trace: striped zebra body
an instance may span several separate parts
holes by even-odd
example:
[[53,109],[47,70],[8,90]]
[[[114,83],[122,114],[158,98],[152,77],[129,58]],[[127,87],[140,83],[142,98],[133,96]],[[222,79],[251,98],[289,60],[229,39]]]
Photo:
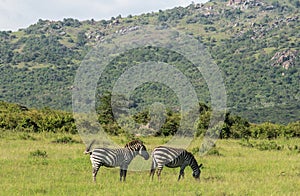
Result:
[[142,156],[146,161],[149,157],[149,155],[146,149],[146,148],[141,141],[135,140],[125,145],[125,148],[114,149],[106,148],[95,148],[94,150],[90,151],[91,145],[92,147],[93,142],[89,145],[85,152],[86,154],[90,154],[90,159],[92,164],[93,170],[93,177],[94,183],[96,180],[96,176],[101,166],[110,167],[120,167],[120,181],[125,181],[128,167],[130,163],[136,155]]
[[160,146],[160,147],[155,148],[152,153],[152,164],[150,174],[153,180],[153,176],[157,167],[157,173],[159,181],[160,179],[160,175],[162,170],[164,166],[172,168],[180,167],[180,172],[178,178],[179,181],[181,177],[184,178],[184,171],[186,166],[190,166],[192,168],[193,172],[193,177],[196,179],[200,179],[201,170],[202,164],[198,165],[197,161],[191,153],[183,149],[168,147],[164,146]]

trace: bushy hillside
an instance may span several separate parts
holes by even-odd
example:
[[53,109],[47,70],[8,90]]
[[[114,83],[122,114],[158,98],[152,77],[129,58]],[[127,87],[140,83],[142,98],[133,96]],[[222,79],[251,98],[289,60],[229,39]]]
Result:
[[[176,28],[184,31],[203,42],[222,71],[225,82],[228,99],[228,107],[231,112],[247,118],[252,122],[259,122],[270,121],[278,123],[287,123],[300,119],[300,81],[300,65],[299,57],[300,51],[299,0],[281,0],[277,1],[255,0],[233,0],[227,1],[215,0],[204,4],[193,3],[187,7],[179,7],[158,12],[126,17],[119,16],[106,20],[97,21],[93,20],[81,21],[69,18],[62,21],[55,21],[41,20],[25,29],[14,32],[6,31],[0,33],[0,100],[20,103],[32,107],[44,107],[48,106],[55,109],[71,110],[71,93],[75,72],[81,61],[90,49],[109,35],[114,34],[118,36],[146,25],[156,25],[166,28]],[[145,55],[152,51],[136,51],[135,59],[131,57],[126,59],[119,58],[117,65],[125,65],[133,61],[137,62],[150,58]],[[144,92],[137,90],[134,101],[147,104],[153,102],[151,90]],[[162,55],[156,57],[159,61],[176,63],[179,67],[185,65],[184,59],[168,58]],[[197,87],[205,89],[202,100],[209,105],[209,97],[205,83],[198,82]],[[154,89],[146,85],[144,89]],[[159,94],[154,100],[160,100]],[[171,99],[171,103],[177,102]],[[160,53],[165,54],[166,50]]]

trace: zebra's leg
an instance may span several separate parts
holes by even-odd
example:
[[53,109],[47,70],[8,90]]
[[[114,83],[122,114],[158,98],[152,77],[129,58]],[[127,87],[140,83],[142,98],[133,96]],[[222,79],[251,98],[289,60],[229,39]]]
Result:
[[120,169],[120,181],[122,181],[122,178],[124,182],[126,179],[126,177],[128,166],[124,165],[126,166],[121,166]]
[[121,183],[122,179],[124,173],[124,171],[121,167],[120,170],[120,181]]
[[179,175],[178,178],[178,182],[180,179],[182,175],[182,178],[184,178],[184,172],[186,165],[182,165],[184,166],[181,166]]
[[160,167],[159,165],[157,171],[158,181],[160,181],[160,175],[163,168],[162,166]]
[[124,174],[123,172],[123,181],[125,182],[126,179],[127,169],[123,170]]
[[156,169],[155,166],[154,160],[153,160],[151,165],[150,176],[153,181],[154,174]]
[[96,177],[100,167],[99,166],[95,166],[94,168],[93,166],[93,181],[96,182]]

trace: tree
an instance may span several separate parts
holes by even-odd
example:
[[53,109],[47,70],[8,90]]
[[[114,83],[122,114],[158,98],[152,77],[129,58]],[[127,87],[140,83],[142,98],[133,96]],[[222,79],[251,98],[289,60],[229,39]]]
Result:
[[87,38],[84,31],[80,31],[77,35],[77,45],[80,46],[84,46],[87,42]]

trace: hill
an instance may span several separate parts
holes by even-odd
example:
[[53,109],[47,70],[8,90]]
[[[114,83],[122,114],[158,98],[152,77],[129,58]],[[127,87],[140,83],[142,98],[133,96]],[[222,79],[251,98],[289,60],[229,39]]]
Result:
[[[300,45],[299,10],[300,4],[299,0],[281,0],[277,1],[253,0],[232,0],[228,1],[214,0],[204,4],[193,3],[187,7],[177,7],[172,9],[135,16],[130,15],[126,17],[119,16],[113,17],[109,20],[94,21],[94,20],[80,21],[70,18],[59,21],[40,20],[35,24],[15,32],[7,31],[0,32],[0,100],[18,103],[37,108],[50,107],[50,108],[70,111],[72,106],[72,90],[75,73],[81,62],[90,49],[110,35],[120,36],[124,33],[140,28],[144,25],[155,25],[167,28],[174,28],[183,30],[201,41],[206,47],[221,70],[224,78],[228,99],[228,107],[231,112],[257,123],[268,121],[279,123],[285,123],[300,120],[300,81],[300,68],[299,57]],[[154,101],[158,101],[166,95],[162,93],[154,93],[153,89],[163,89],[157,84],[153,85],[145,84],[146,91],[137,90],[134,96],[133,107],[142,107]],[[119,58],[117,65],[125,65],[131,62],[143,62],[146,53],[151,55],[151,49],[144,49],[144,51],[137,51],[135,57],[125,58]],[[169,63],[174,62],[180,67],[185,64],[184,59],[168,58],[164,54],[175,56],[167,51],[160,51],[162,55],[157,55],[156,60]],[[209,94],[205,83],[200,81],[197,85],[198,90],[204,89],[201,100],[209,105]],[[171,96],[170,103],[176,103],[176,98]],[[114,72],[111,76],[117,76],[118,72]],[[153,98],[153,94],[159,94]]]

